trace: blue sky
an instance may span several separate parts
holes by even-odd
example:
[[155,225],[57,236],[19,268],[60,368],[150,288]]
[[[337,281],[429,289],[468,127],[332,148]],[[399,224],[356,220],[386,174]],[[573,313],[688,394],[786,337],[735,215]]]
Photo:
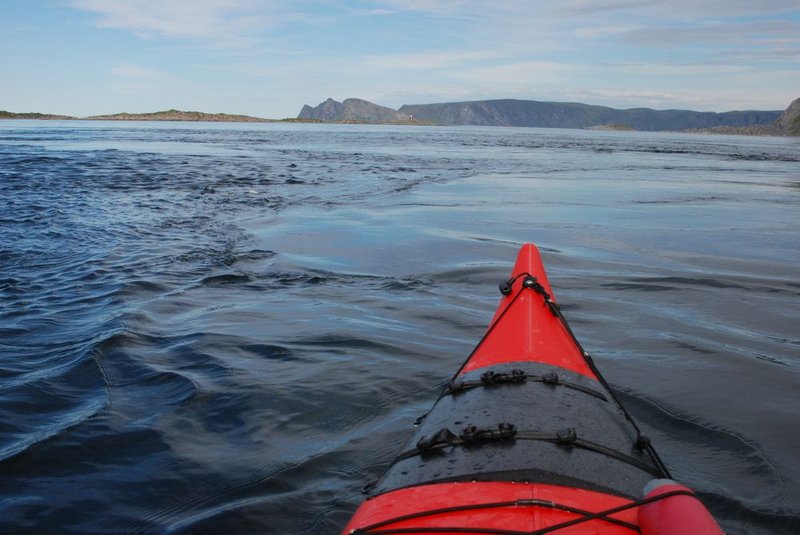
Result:
[[499,98],[582,102],[617,107],[687,108],[699,110],[782,109],[800,95],[800,2],[796,0],[493,0],[378,0],[0,0],[0,109],[67,114],[81,116],[124,111],[145,112],[171,108],[245,114],[274,118],[295,117],[304,103],[314,105],[328,98],[359,97],[394,108],[407,104]]

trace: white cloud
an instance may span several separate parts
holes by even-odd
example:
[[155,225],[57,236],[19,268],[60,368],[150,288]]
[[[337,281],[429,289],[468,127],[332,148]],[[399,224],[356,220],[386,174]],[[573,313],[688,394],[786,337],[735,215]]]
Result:
[[480,2],[465,0],[383,0],[374,3],[387,7],[381,8],[375,8],[383,11],[396,12],[405,12],[412,11],[432,13],[447,14],[462,13],[476,7],[483,6],[484,10],[487,6]]
[[725,74],[748,72],[752,72],[753,68],[749,66],[730,64],[674,64],[652,63],[642,63],[638,64],[630,64],[610,65],[610,67],[620,72],[676,77],[695,76],[717,76]]
[[619,35],[626,34],[640,30],[644,30],[646,27],[642,25],[613,25],[609,26],[603,26],[582,28],[578,28],[573,31],[575,36],[583,38],[593,38]]
[[[142,60],[148,55],[114,56],[120,63],[113,68],[118,85],[156,92],[151,86],[175,86],[173,76],[187,82],[188,92],[204,89],[211,97],[241,91],[242,109],[250,102],[263,102],[264,109],[245,110],[252,114],[272,116],[269,107],[284,101],[288,113],[305,102],[312,104],[331,96],[335,98],[360,97],[393,107],[405,103],[501,98],[581,101],[620,107],[644,106],[710,109],[747,106],[745,97],[785,99],[798,87],[798,75],[790,72],[800,62],[800,7],[797,0],[639,0],[502,0],[490,5],[482,0],[361,0],[350,2],[315,0],[66,0],[71,6],[89,14],[95,26],[130,32],[147,39],[166,41],[147,48],[164,54],[155,70]],[[213,92],[206,87],[209,79],[220,85]],[[774,98],[760,84],[774,89]],[[779,67],[786,72],[779,77],[774,74]]]
[[693,0],[566,0],[552,3],[551,13],[580,17],[607,14],[615,16],[624,16],[625,12],[651,17],[655,20],[678,20],[689,21],[701,18],[720,18],[758,16],[769,16],[798,10],[797,0],[705,0],[701,1]]
[[126,78],[130,78],[144,80],[164,80],[172,78],[172,76],[165,72],[154,69],[127,64],[119,64],[112,67],[111,71],[114,75]]
[[283,24],[294,17],[285,11],[278,16],[275,2],[263,0],[73,0],[69,4],[74,8],[98,15],[96,26],[103,28],[112,28],[126,30],[144,38],[163,38],[204,41],[211,45],[233,47],[250,46],[257,42],[259,33],[279,21]]
[[542,61],[516,61],[487,66],[472,67],[464,69],[458,73],[457,77],[463,80],[467,83],[489,87],[501,87],[511,91],[525,90],[531,87],[547,83],[554,83],[563,79],[569,72],[574,71],[575,67],[571,65],[562,63]]
[[785,21],[771,20],[742,23],[729,23],[713,22],[683,27],[671,26],[653,26],[646,28],[639,28],[620,34],[623,39],[631,43],[646,45],[670,46],[681,45],[687,43],[745,43],[762,44],[768,40],[776,39],[783,40],[789,36],[793,37],[800,34],[800,23]]
[[448,51],[446,52],[426,52],[402,54],[374,55],[366,56],[360,60],[365,68],[376,69],[401,70],[423,70],[462,67],[487,60],[495,59],[498,53],[491,51]]

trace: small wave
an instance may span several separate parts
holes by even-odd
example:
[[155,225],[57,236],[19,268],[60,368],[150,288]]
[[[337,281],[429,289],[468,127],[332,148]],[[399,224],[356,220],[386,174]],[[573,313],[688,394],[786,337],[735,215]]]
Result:
[[[26,429],[15,433],[18,437],[10,442],[0,445],[0,462],[4,461],[21,454],[35,446],[58,436],[72,428],[88,420],[102,410],[105,406],[105,398],[88,400],[82,404],[49,415],[54,423],[44,425],[36,429]],[[18,412],[16,420],[20,419],[21,415]]]
[[800,533],[800,512],[789,510],[771,510],[767,507],[754,507],[726,494],[707,491],[695,491],[701,500],[712,510],[718,521],[727,527],[726,532],[730,535],[751,535],[755,533],[762,533],[767,534],[782,533],[791,534]]
[[783,154],[775,154],[763,152],[761,153],[754,153],[732,154],[728,157],[733,160],[756,161],[767,161],[790,162],[800,162],[800,159],[795,157]]
[[379,350],[385,352],[389,351],[393,353],[400,352],[399,348],[373,340],[359,337],[333,334],[324,334],[315,336],[298,338],[291,341],[291,345],[302,347],[315,346],[322,346],[330,348],[331,350],[342,351],[346,349],[362,349]]
[[[681,457],[682,463],[692,462],[691,466],[684,469],[692,473],[686,475],[689,483],[695,479],[701,486],[697,490],[708,491],[712,488],[722,489],[726,487],[725,481],[729,481],[727,489],[740,488],[735,481],[747,481],[750,488],[759,489],[758,494],[749,496],[749,500],[758,499],[762,504],[771,501],[766,493],[770,493],[776,498],[780,497],[784,481],[783,473],[758,445],[735,433],[667,408],[637,393],[629,391],[618,391],[625,406],[633,412],[643,415],[641,419],[664,435],[664,443],[655,447],[666,456],[670,450],[673,458]],[[701,476],[702,472],[713,472],[717,475]]]
[[119,295],[130,296],[137,296],[143,294],[162,294],[168,291],[169,287],[162,283],[150,280],[132,280],[124,283],[122,287],[119,291]]
[[230,273],[226,274],[214,275],[201,279],[200,284],[204,286],[219,286],[228,285],[249,283],[253,281],[253,277],[247,274],[239,273]]
[[19,455],[37,445],[59,436],[91,418],[103,410],[107,403],[102,378],[93,362],[83,357],[71,363],[32,371],[4,384],[4,411],[10,411],[16,416],[12,419],[6,419],[6,425],[14,424],[5,435],[11,440],[0,442],[0,461]]
[[259,343],[257,344],[249,344],[239,345],[240,349],[247,351],[261,357],[265,357],[271,360],[290,361],[303,361],[308,360],[301,357],[297,353],[286,347],[276,345]]
[[733,198],[713,195],[707,196],[699,196],[687,197],[676,199],[641,200],[633,201],[634,204],[645,205],[671,205],[675,204],[682,205],[696,203],[732,202]]
[[607,288],[623,290],[628,289],[646,291],[666,291],[676,289],[677,287],[694,286],[725,289],[727,288],[740,289],[746,289],[743,285],[716,278],[704,277],[684,277],[670,276],[668,277],[641,277],[632,279],[628,282],[619,282],[605,283],[600,286]]
[[429,280],[410,278],[404,278],[402,279],[394,279],[383,282],[380,286],[381,289],[389,291],[416,292],[423,290],[428,290],[433,284],[433,282]]
[[663,285],[634,282],[619,282],[615,283],[605,283],[600,286],[613,290],[630,290],[652,292],[668,291],[676,289],[674,288],[676,287]]

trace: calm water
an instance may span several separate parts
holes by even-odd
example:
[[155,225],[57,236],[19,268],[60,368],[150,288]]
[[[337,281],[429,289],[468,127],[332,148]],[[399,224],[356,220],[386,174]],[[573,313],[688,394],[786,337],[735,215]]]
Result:
[[360,491],[400,449],[414,419],[431,405],[441,386],[481,336],[499,298],[496,284],[509,272],[519,245],[530,240],[540,245],[558,298],[577,335],[654,442],[675,476],[699,491],[729,533],[800,533],[800,328],[800,141],[785,139],[532,129],[0,121],[0,532],[79,533],[336,533],[362,499]]

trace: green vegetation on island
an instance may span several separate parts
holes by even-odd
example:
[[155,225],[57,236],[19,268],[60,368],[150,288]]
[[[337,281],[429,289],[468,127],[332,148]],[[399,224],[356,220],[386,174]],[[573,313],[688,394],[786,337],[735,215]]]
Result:
[[76,119],[75,117],[60,115],[29,112],[21,113],[17,113],[0,110],[0,119],[15,119],[38,120],[67,120]]
[[276,120],[243,115],[220,113],[209,113],[194,111],[183,111],[175,109],[148,113],[130,113],[124,112],[115,114],[94,116],[86,117],[87,120],[110,120],[133,121],[168,121],[225,122],[273,122]]

